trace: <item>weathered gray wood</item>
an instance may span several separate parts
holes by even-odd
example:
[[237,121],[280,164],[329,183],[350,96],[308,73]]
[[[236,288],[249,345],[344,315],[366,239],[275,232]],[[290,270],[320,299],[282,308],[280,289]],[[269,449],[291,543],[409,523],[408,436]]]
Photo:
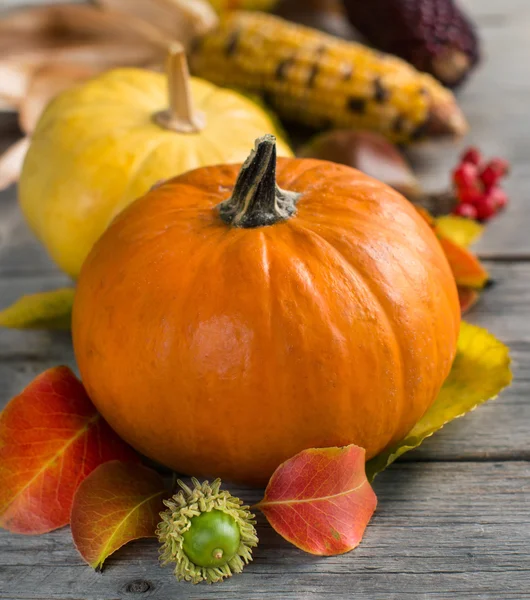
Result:
[[[527,112],[530,93],[530,4],[526,0],[460,0],[476,17],[481,27],[487,60],[458,96],[473,128],[470,136],[459,144],[424,145],[409,152],[427,187],[437,189],[448,182],[448,172],[462,146],[475,142],[488,154],[499,154],[513,161],[513,174],[506,186],[513,200],[508,212],[492,224],[477,247],[482,255],[504,260],[510,257],[527,258],[529,262],[488,264],[498,285],[487,292],[468,320],[487,327],[511,346],[516,378],[513,386],[498,399],[446,427],[409,455],[375,480],[380,507],[359,549],[345,556],[322,559],[303,554],[283,541],[260,519],[261,544],[245,574],[219,586],[192,586],[174,583],[170,570],[157,567],[156,542],[145,540],[128,545],[111,557],[103,574],[96,574],[82,562],[71,543],[68,529],[33,538],[0,532],[0,600],[124,600],[140,597],[165,600],[202,598],[307,600],[359,598],[363,600],[452,599],[522,600],[530,597],[530,445],[527,426],[530,421],[530,212],[527,204],[530,174],[526,166],[530,152],[530,119]],[[68,284],[30,234],[16,205],[14,187],[0,195],[0,310],[21,295]],[[0,329],[0,408],[42,370],[60,363],[75,366],[69,335],[50,332],[17,332]],[[256,491],[238,490],[246,501],[258,500]],[[0,7],[11,6],[24,0],[0,0]],[[0,134],[0,146],[7,142]]]
[[0,194],[0,278],[12,274],[52,272],[56,270],[43,247],[37,242],[24,221],[16,200],[15,188],[13,187]]
[[[140,541],[122,549],[110,558],[103,573],[97,574],[83,564],[72,545],[68,529],[35,538],[0,534],[0,555],[4,564],[0,582],[0,598],[15,600],[43,599],[124,600],[140,597],[162,600],[219,598],[253,600],[268,598],[300,600],[332,598],[336,600],[357,599],[458,599],[469,598],[519,600],[530,597],[530,562],[528,558],[528,540],[530,536],[530,465],[525,462],[502,463],[422,464],[396,465],[377,479],[375,486],[380,506],[359,548],[343,556],[324,558],[311,557],[287,544],[260,519],[259,534],[261,542],[255,553],[255,560],[243,574],[217,586],[192,586],[174,581],[169,568],[159,569],[157,562],[157,543],[153,540]],[[249,502],[259,500],[259,492],[237,489],[236,493]],[[147,590],[137,596],[130,589]]]

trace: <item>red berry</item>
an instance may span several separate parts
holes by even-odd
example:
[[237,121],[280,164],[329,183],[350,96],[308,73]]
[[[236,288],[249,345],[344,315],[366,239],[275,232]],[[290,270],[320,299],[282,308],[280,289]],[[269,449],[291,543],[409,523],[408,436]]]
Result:
[[476,166],[470,163],[463,163],[454,170],[453,175],[453,181],[456,186],[460,188],[471,187],[477,186],[478,178],[478,170]]
[[510,169],[510,165],[508,161],[502,158],[497,157],[490,160],[489,164],[493,167],[499,172],[501,177],[505,176],[509,173]]
[[474,165],[479,166],[482,161],[482,156],[478,148],[472,146],[467,149],[463,154],[461,158],[462,163],[469,163]]
[[460,202],[464,204],[468,204],[475,205],[483,200],[484,194],[483,190],[479,186],[475,185],[474,186],[457,188],[457,196]]
[[477,219],[477,210],[475,206],[471,204],[467,203],[461,203],[456,206],[453,211],[453,214],[466,218],[471,219]]
[[492,199],[495,204],[497,211],[504,209],[507,205],[509,200],[507,195],[505,191],[499,187],[495,187],[488,193],[488,197],[492,198]]
[[489,163],[480,174],[480,178],[487,190],[489,190],[494,187],[501,178],[501,175],[497,168],[490,163]]
[[478,220],[483,221],[487,221],[496,214],[497,210],[497,206],[495,200],[489,195],[487,195],[482,198],[482,200],[476,204],[477,214]]
[[509,172],[509,164],[506,160],[499,158],[494,158],[486,165],[480,174],[480,178],[488,190],[492,187]]

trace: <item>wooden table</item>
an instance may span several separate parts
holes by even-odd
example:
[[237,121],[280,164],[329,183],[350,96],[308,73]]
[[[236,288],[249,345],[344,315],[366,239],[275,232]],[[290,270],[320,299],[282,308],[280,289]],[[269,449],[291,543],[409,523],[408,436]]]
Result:
[[[473,130],[466,142],[477,143],[488,154],[502,155],[512,161],[513,173],[507,185],[512,201],[508,212],[492,224],[478,247],[496,283],[485,295],[468,319],[489,329],[511,347],[515,374],[514,385],[498,399],[448,426],[377,478],[375,486],[380,505],[360,547],[349,555],[316,559],[288,545],[261,520],[259,530],[261,543],[245,573],[217,586],[176,584],[170,570],[157,567],[157,542],[149,540],[132,543],[110,558],[103,573],[96,573],[84,564],[74,548],[67,528],[36,538],[0,532],[0,599],[62,599],[105,600],[147,598],[159,600],[220,598],[245,600],[398,599],[461,599],[521,600],[530,596],[530,205],[530,4],[527,0],[466,0],[482,29],[487,60],[460,96]],[[51,289],[67,282],[32,238],[20,216],[13,189],[0,196],[0,308],[25,293]],[[55,333],[0,330],[0,407],[37,374],[58,363],[74,364],[69,336]],[[447,145],[418,148],[411,155],[428,185],[442,186],[461,146]],[[239,493],[251,503],[260,494],[239,489]]]

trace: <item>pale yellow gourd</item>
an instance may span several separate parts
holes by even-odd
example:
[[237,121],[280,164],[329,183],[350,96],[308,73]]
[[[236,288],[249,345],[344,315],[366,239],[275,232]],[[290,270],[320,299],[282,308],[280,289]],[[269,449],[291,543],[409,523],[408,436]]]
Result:
[[[202,80],[189,77],[183,50],[174,48],[168,62],[169,85],[166,75],[142,69],[117,69],[61,94],[51,102],[38,123],[24,165],[19,187],[20,205],[29,225],[61,269],[76,279],[86,255],[117,213],[146,192],[157,182],[196,168],[213,164],[243,162],[257,137],[269,132],[278,133],[271,117],[250,99]],[[286,142],[279,141],[278,150],[282,156],[292,156]]]

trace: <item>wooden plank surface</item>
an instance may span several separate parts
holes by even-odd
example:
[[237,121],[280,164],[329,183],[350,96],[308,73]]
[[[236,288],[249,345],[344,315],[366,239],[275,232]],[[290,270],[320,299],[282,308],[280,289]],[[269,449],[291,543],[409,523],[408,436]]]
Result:
[[[160,600],[224,598],[236,600],[310,600],[327,598],[337,600],[373,598],[379,600],[405,599],[460,600],[471,598],[514,600],[530,599],[530,564],[528,560],[530,472],[529,462],[488,463],[434,464],[398,464],[380,476],[374,484],[380,505],[360,547],[351,554],[326,558],[311,557],[290,546],[261,521],[258,530],[261,542],[255,553],[255,560],[243,573],[218,586],[175,584],[170,568],[158,568],[156,540],[145,540],[131,544],[109,559],[102,575],[83,565],[72,546],[68,529],[37,538],[0,534],[0,554],[3,558],[4,582],[0,598],[7,600],[74,600],[131,600],[136,597]],[[252,503],[260,496],[254,491],[235,489],[235,493]]]
[[[364,599],[385,600],[475,598],[497,600],[522,600],[530,597],[530,401],[530,214],[528,193],[530,174],[526,166],[530,156],[530,3],[526,0],[462,0],[480,23],[487,61],[458,96],[473,128],[469,138],[457,144],[423,145],[408,152],[428,188],[439,189],[448,182],[447,174],[462,147],[472,141],[487,153],[505,156],[513,163],[513,173],[506,186],[512,199],[509,211],[491,225],[477,247],[481,255],[492,259],[487,264],[496,285],[487,292],[468,320],[486,327],[511,346],[514,363],[515,383],[496,400],[452,423],[377,478],[375,486],[380,505],[360,547],[348,555],[323,559],[309,556],[288,545],[261,520],[259,530],[261,542],[252,565],[241,575],[218,587],[176,585],[169,569],[158,568],[155,541],[143,540],[118,551],[102,574],[95,573],[83,563],[72,545],[68,528],[40,537],[17,536],[0,531],[0,600],[126,600],[140,597],[158,600],[221,598],[243,600],[277,599],[282,600]],[[58,272],[25,226],[12,189],[0,195],[0,309],[21,295],[68,284],[68,279]],[[60,363],[75,365],[68,333],[0,331],[0,408],[42,370]],[[249,503],[259,499],[258,491],[236,490]]]

